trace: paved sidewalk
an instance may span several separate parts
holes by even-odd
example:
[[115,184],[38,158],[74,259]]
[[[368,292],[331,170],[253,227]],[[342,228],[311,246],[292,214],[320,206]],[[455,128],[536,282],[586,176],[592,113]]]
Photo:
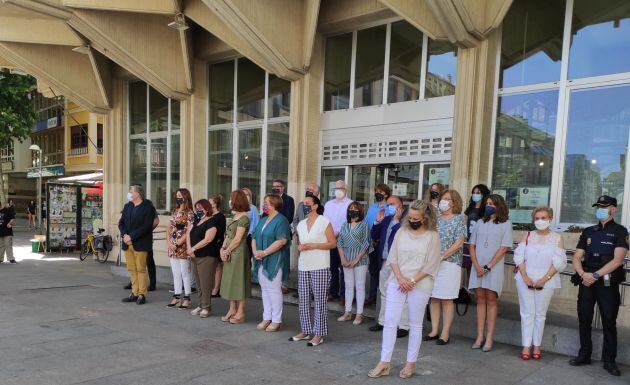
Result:
[[436,384],[630,384],[630,368],[622,366],[623,378],[610,377],[598,363],[582,368],[569,367],[565,356],[548,354],[539,362],[523,362],[518,358],[519,348],[497,344],[491,353],[470,350],[471,340],[454,337],[452,343],[443,347],[430,343],[424,344],[415,377],[405,383],[396,376],[404,359],[407,339],[399,340],[394,356],[394,369],[390,378],[367,379],[366,372],[379,360],[380,334],[367,331],[371,322],[361,326],[334,322],[338,314],[329,313],[330,335],[324,344],[316,348],[308,348],[305,343],[291,343],[286,340],[298,330],[298,312],[295,306],[285,306],[285,329],[277,333],[255,332],[261,309],[260,300],[249,300],[247,306],[247,323],[239,325],[223,324],[218,317],[226,310],[225,300],[214,301],[213,315],[207,319],[192,317],[188,312],[165,308],[170,296],[165,285],[150,295],[147,305],[123,304],[119,300],[127,294],[122,289],[125,279],[111,276],[109,266],[90,261],[80,262],[76,256],[56,254],[32,254],[25,237],[16,237],[16,254],[19,265],[0,264],[0,358],[0,385],[58,384],[124,385],[135,384],[240,384],[380,384],[407,383]]

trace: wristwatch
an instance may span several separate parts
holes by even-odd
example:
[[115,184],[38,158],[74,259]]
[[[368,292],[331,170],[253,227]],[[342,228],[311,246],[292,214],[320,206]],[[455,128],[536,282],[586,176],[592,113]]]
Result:
[[547,280],[551,280],[552,279],[552,275],[548,275],[546,276]]
[[417,282],[414,280],[416,279],[410,278],[410,282],[411,281],[413,286],[415,286]]
[[263,254],[265,257],[268,256],[268,255],[266,251],[267,250],[263,250]]
[[483,268],[485,270],[488,272],[492,271],[491,270],[490,266],[489,268],[488,265],[484,265]]
[[595,280],[599,280],[600,276],[597,272],[593,272],[595,273],[592,273],[592,275]]

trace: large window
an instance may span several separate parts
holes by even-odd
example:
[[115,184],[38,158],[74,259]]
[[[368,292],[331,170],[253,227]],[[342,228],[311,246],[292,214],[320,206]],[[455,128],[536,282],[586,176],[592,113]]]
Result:
[[131,82],[129,88],[129,184],[139,183],[144,186],[147,194],[147,198],[152,200],[159,213],[168,212],[173,204],[172,199],[173,192],[179,187],[180,144],[179,129],[180,103],[165,97],[143,82]]
[[88,153],[88,127],[87,123],[82,125],[76,125],[71,127],[71,139],[70,148],[71,150],[70,155],[79,155]]
[[457,63],[456,48],[448,42],[432,41],[406,21],[398,21],[326,38],[324,82],[324,100],[323,107],[325,111],[370,106],[444,96],[454,95]]
[[[288,175],[289,122],[290,108],[291,83],[266,72],[247,59],[241,58],[210,65],[210,117],[225,116],[221,119],[211,119],[208,131],[208,195],[220,194],[227,198],[232,190],[245,187],[249,188],[255,196],[256,203],[260,203],[263,195],[271,191],[271,182],[277,178],[286,180]],[[227,89],[237,89],[236,93],[231,92],[232,101],[225,100],[221,103],[214,102],[224,96]],[[229,76],[213,76],[217,73],[229,74]],[[224,106],[238,106],[235,110]],[[229,111],[233,116],[226,116]]]
[[628,138],[630,131],[630,8],[627,1],[554,0],[546,2],[544,8],[538,0],[515,0],[506,17],[502,29],[501,63],[494,142],[492,190],[505,196],[511,210],[510,217],[516,225],[531,224],[529,213],[534,206],[549,204],[555,211],[555,223],[565,226],[576,224],[582,226],[596,222],[592,205],[599,195],[606,194],[617,198],[619,205],[617,220],[630,223],[630,215],[623,210],[626,193]]

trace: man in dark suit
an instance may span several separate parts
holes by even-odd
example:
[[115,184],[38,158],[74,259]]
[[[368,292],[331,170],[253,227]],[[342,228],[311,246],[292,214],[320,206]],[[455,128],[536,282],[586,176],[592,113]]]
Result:
[[154,220],[156,216],[156,211],[153,205],[150,201],[144,199],[144,188],[140,185],[132,185],[129,189],[127,196],[129,202],[124,206],[119,223],[119,229],[122,236],[123,243],[122,245],[128,270],[130,274],[132,286],[132,293],[127,297],[123,299],[123,302],[135,302],[139,305],[146,303],[147,285],[147,256],[152,247],[153,236],[152,232]]

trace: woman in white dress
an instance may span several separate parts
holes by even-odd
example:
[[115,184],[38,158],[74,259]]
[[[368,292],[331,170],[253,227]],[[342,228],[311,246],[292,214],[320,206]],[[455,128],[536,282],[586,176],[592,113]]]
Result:
[[[461,280],[461,268],[463,255],[462,250],[464,242],[467,236],[466,217],[461,214],[463,202],[459,193],[455,190],[444,190],[439,202],[438,232],[440,237],[441,251],[441,263],[435,281],[430,304],[430,309],[432,329],[430,333],[423,338],[424,341],[437,340],[436,345],[447,345],[450,341],[450,329],[454,318],[455,308],[453,300],[458,297]],[[439,327],[441,315],[443,320],[443,327],[440,335]]]
[[[508,218],[508,210],[504,199],[500,195],[492,194],[487,199],[484,217],[477,224],[470,240],[470,252],[473,269],[469,283],[469,289],[474,289],[477,303],[477,337],[472,347],[487,352],[492,350],[494,334],[498,311],[498,299],[502,290],[504,275],[504,255],[513,246],[512,235],[512,225]],[[484,344],[484,331],[486,332]]]
[[547,309],[555,290],[561,288],[561,281],[559,275],[566,267],[567,263],[566,253],[561,235],[549,229],[553,213],[552,208],[542,206],[532,210],[532,217],[536,230],[526,234],[523,240],[514,251],[514,261],[519,270],[515,277],[519,301],[521,320],[522,343],[523,349],[520,356],[522,360],[537,359],[542,359],[541,347]]

